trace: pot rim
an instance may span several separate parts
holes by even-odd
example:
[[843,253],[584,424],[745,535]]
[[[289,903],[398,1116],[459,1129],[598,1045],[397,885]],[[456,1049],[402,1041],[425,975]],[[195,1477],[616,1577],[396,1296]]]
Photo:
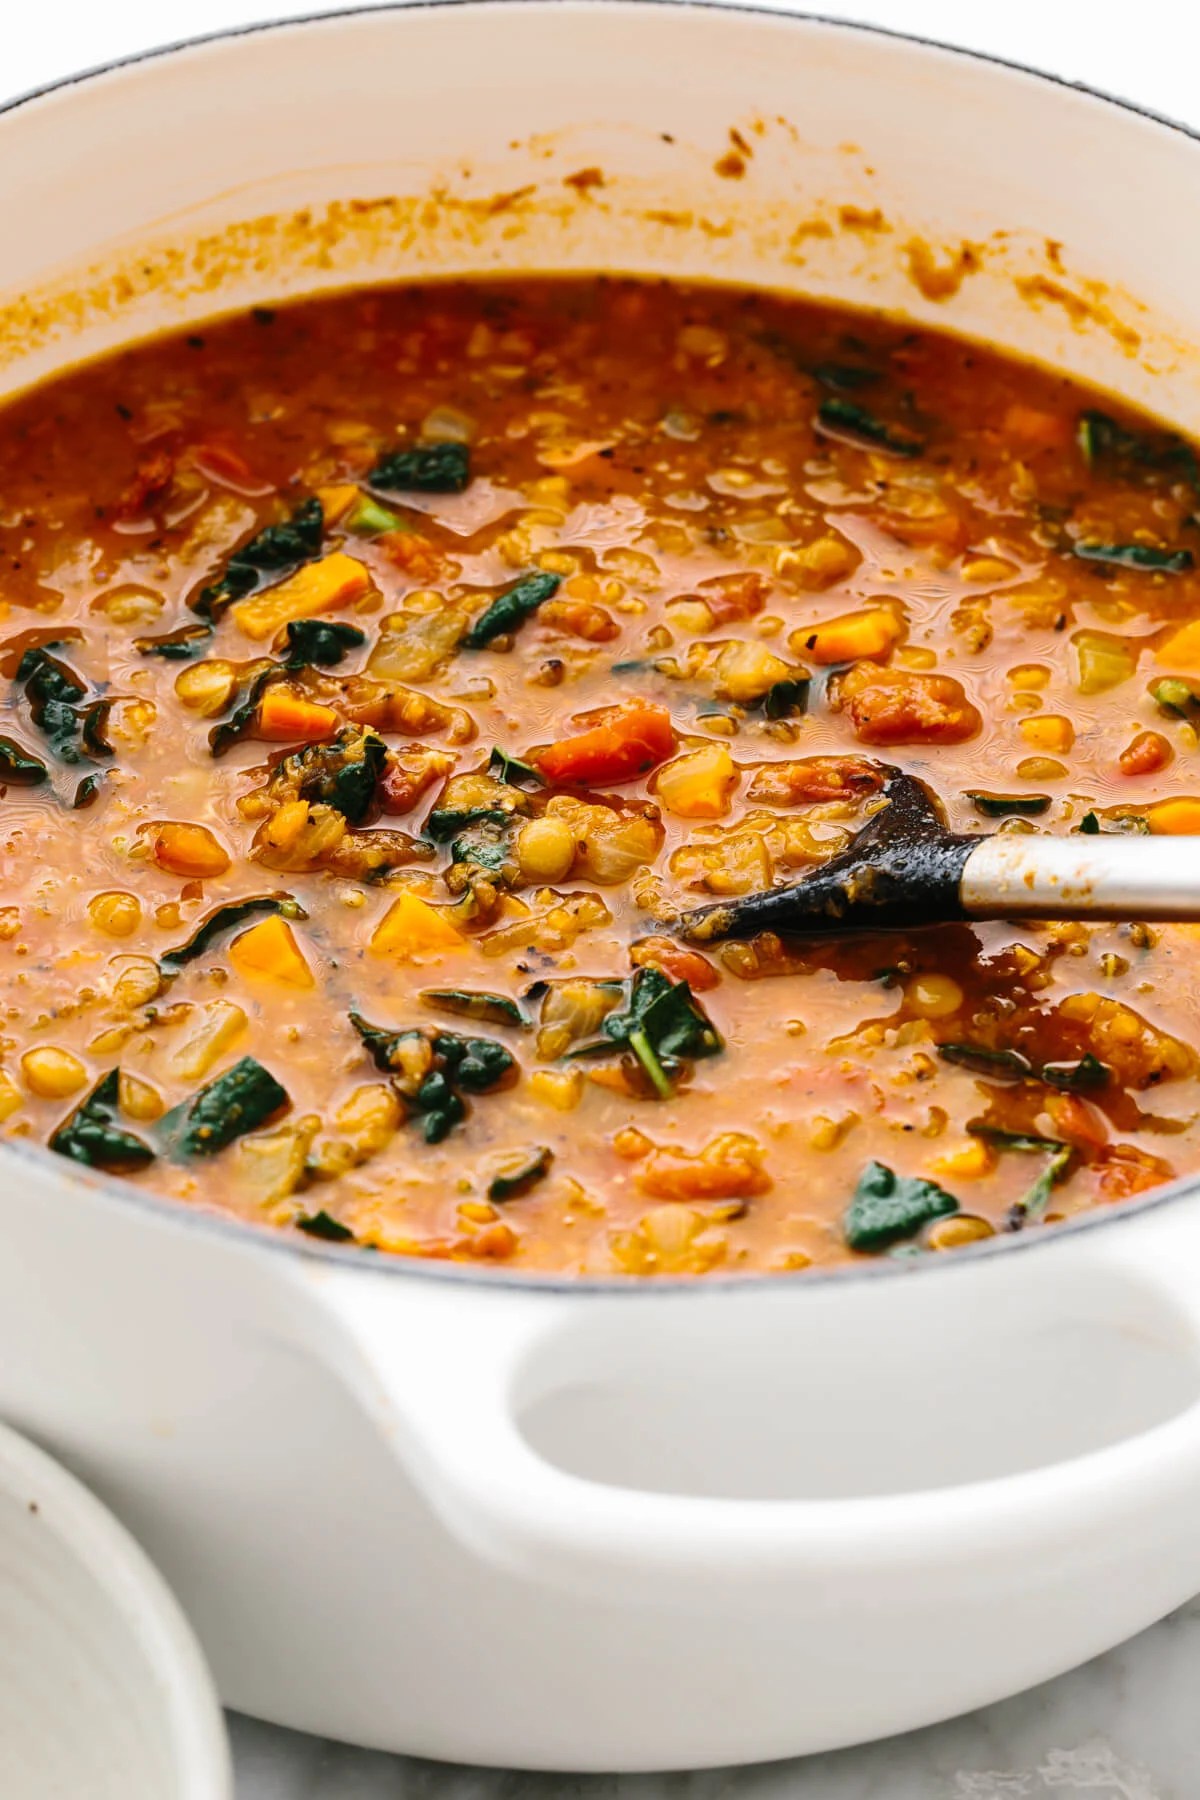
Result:
[[[1051,1228],[995,1237],[962,1247],[951,1256],[903,1259],[884,1257],[870,1263],[753,1274],[714,1273],[703,1277],[671,1276],[640,1280],[621,1276],[568,1276],[513,1271],[397,1254],[367,1254],[362,1247],[296,1239],[285,1232],[213,1211],[201,1210],[110,1175],[79,1171],[41,1145],[0,1139],[0,1169],[24,1163],[42,1173],[58,1174],[74,1188],[102,1201],[141,1211],[157,1222],[215,1234],[237,1246],[404,1279],[430,1280],[495,1291],[627,1297],[739,1292],[788,1286],[798,1290],[903,1277],[911,1278],[1062,1243],[1086,1233],[1134,1221],[1200,1189],[1200,1171],[1180,1177],[1140,1198],[1083,1214]],[[661,11],[722,13],[768,19],[912,45],[1014,74],[1091,99],[1164,127],[1200,146],[1200,130],[1140,103],[1013,59],[874,23],[833,17],[819,12],[760,4],[753,0],[569,0],[575,11]],[[356,4],[230,26],[138,50],[39,85],[0,104],[0,119],[28,104],[108,75],[238,38],[371,16],[436,11],[559,10],[564,0],[385,0],[385,4]]]

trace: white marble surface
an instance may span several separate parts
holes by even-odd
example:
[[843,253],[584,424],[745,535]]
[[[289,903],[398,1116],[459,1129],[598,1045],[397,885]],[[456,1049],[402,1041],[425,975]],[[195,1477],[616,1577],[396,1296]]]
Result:
[[[1200,1607],[1199,1600],[1122,1648],[1040,1689],[947,1725],[896,1740],[806,1761],[668,1777],[564,1777],[462,1769],[356,1751],[232,1716],[238,1800],[611,1800],[1047,1800],[1048,1795],[1102,1800],[1195,1800],[1200,1793]],[[1079,0],[1012,0],[986,5],[950,0],[807,0],[812,11],[889,26],[1001,55],[1140,101],[1164,114],[1200,126],[1200,89],[1194,80],[1200,41],[1200,10],[1185,0],[1140,0],[1136,9],[1083,7]],[[0,92],[19,93],[68,73],[159,43],[255,19],[298,15],[335,5],[334,0],[69,0],[43,0],[7,15]]]

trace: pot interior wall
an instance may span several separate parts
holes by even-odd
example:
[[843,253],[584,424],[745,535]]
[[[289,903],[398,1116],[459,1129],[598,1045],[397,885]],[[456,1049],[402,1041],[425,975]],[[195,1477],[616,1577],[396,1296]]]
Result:
[[763,284],[837,297],[986,337],[1140,399],[1182,424],[1200,427],[1200,304],[1189,237],[1161,220],[1186,218],[1200,199],[1200,151],[1184,134],[1070,89],[969,57],[815,21],[698,7],[575,0],[484,0],[483,4],[401,8],[238,35],[123,67],[32,101],[0,116],[0,151],[21,177],[0,191],[0,390],[12,391],[63,363],[188,319],[323,287],[485,270],[610,268]]

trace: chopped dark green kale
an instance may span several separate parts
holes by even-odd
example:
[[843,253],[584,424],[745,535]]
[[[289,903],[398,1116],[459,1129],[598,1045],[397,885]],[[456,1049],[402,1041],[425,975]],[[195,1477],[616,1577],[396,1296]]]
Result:
[[239,682],[232,711],[209,731],[210,752],[215,759],[221,757],[250,730],[254,723],[264,694],[269,686],[286,674],[312,667],[331,667],[341,663],[350,651],[361,647],[366,641],[365,635],[358,627],[321,620],[301,620],[288,623],[285,635],[285,652],[279,661],[255,668]]
[[864,365],[831,361],[813,365],[810,370],[812,377],[821,385],[840,393],[852,393],[877,384],[883,377],[880,370]]
[[1035,1068],[1027,1057],[1012,1049],[996,1049],[968,1043],[946,1043],[938,1046],[938,1054],[943,1060],[976,1073],[996,1079],[1022,1080],[1033,1078]]
[[313,1214],[297,1218],[294,1222],[297,1229],[309,1236],[327,1242],[354,1242],[354,1232],[321,1208]]
[[924,439],[906,428],[886,423],[855,402],[835,397],[824,400],[817,409],[817,427],[829,435],[859,443],[895,456],[907,458],[918,456],[925,448]]
[[110,699],[105,698],[92,702],[81,713],[81,741],[84,748],[94,759],[112,758],[114,751],[105,734],[112,703]]
[[521,1197],[526,1194],[549,1174],[554,1158],[552,1149],[543,1146],[532,1150],[521,1164],[510,1170],[496,1174],[490,1182],[487,1191],[487,1198],[494,1203],[502,1203]]
[[394,1031],[371,1025],[358,1013],[350,1012],[350,1022],[377,1066],[392,1076],[394,1086],[407,1102],[408,1118],[428,1143],[440,1143],[467,1114],[463,1095],[485,1094],[503,1083],[515,1066],[515,1058],[496,1040],[410,1028]]
[[1040,1074],[1043,1081],[1061,1091],[1078,1092],[1100,1089],[1108,1084],[1111,1072],[1107,1066],[1091,1052],[1087,1052],[1077,1061],[1052,1062],[1043,1065]]
[[90,806],[98,796],[104,778],[102,772],[95,772],[86,776],[78,783],[70,803],[72,810],[83,810]]
[[562,581],[560,576],[544,572],[536,572],[524,577],[496,598],[486,609],[462,639],[463,647],[476,650],[486,648],[498,636],[514,634],[545,600],[553,596]]
[[510,812],[489,806],[464,808],[435,808],[428,816],[422,829],[422,835],[436,842],[449,842],[471,827],[484,823],[505,826],[513,816]]
[[500,1084],[515,1066],[515,1060],[505,1046],[493,1039],[438,1032],[433,1039],[433,1049],[458,1087],[471,1094],[482,1094],[490,1091]]
[[1077,426],[1077,441],[1088,467],[1107,465],[1120,475],[1160,477],[1183,481],[1200,495],[1200,461],[1193,446],[1174,433],[1131,431],[1110,416],[1096,409],[1088,409],[1080,415]]
[[134,647],[142,655],[155,656],[168,660],[188,660],[198,655],[210,643],[213,633],[213,624],[209,621],[185,625],[165,634],[139,637],[134,639]]
[[519,1004],[509,996],[483,991],[448,989],[424,989],[419,996],[422,1002],[432,1008],[490,1023],[523,1027],[529,1022]]
[[639,968],[624,986],[625,1009],[611,1012],[602,1022],[600,1037],[569,1052],[572,1057],[594,1057],[619,1046],[633,1053],[658,1097],[669,1099],[685,1062],[718,1054],[725,1047],[722,1039],[685,980],[674,981],[654,967]]
[[309,745],[286,758],[279,768],[284,780],[294,782],[301,798],[313,804],[333,806],[352,825],[362,825],[373,808],[379,783],[384,773],[387,750],[386,741],[371,729],[355,725],[345,727],[327,744]]
[[114,1068],[99,1080],[84,1099],[49,1138],[49,1149],[80,1163],[110,1172],[131,1172],[155,1160],[155,1151],[140,1138],[119,1125],[119,1071]]
[[1184,548],[1172,549],[1135,543],[1108,543],[1092,540],[1076,539],[1070,543],[1070,553],[1079,559],[1089,562],[1141,571],[1165,573],[1179,573],[1192,569],[1195,560],[1191,550]]
[[48,779],[49,772],[45,764],[9,736],[0,736],[0,785],[11,785],[25,787],[40,785]]
[[843,1231],[848,1248],[861,1253],[876,1254],[901,1241],[912,1238],[929,1223],[959,1211],[959,1201],[935,1183],[922,1178],[898,1176],[890,1167],[873,1160],[867,1165],[859,1179],[854,1196],[843,1217]]
[[1014,1131],[993,1125],[982,1118],[968,1121],[966,1128],[969,1133],[991,1144],[998,1150],[1022,1153],[1035,1153],[1049,1150],[1056,1151],[1065,1147],[1063,1140],[1044,1136],[1035,1133]]
[[78,764],[82,759],[78,743],[82,722],[77,704],[86,697],[86,685],[66,665],[50,654],[46,647],[26,649],[18,665],[16,679],[22,683],[33,721],[47,739],[54,755],[65,764]]
[[163,954],[158,964],[164,975],[173,976],[183,967],[200,957],[219,939],[249,919],[262,915],[279,914],[292,919],[305,918],[307,914],[294,897],[286,893],[273,893],[222,904],[204,918],[188,940]]
[[986,817],[996,818],[1010,816],[1022,817],[1043,815],[1051,805],[1051,796],[1044,794],[1005,794],[979,790],[969,790],[967,795],[979,813]]
[[467,444],[457,441],[439,441],[397,450],[381,458],[366,477],[368,485],[385,493],[397,492],[458,493],[465,490],[471,478],[469,450]]
[[769,720],[778,720],[803,715],[808,711],[812,687],[811,679],[807,677],[783,679],[772,684],[761,701],[763,713]]
[[295,511],[289,520],[265,527],[230,555],[220,576],[202,589],[196,600],[190,603],[193,611],[206,618],[216,619],[229,604],[277,584],[320,555],[324,524],[322,504],[317,498],[310,498]]
[[1143,815],[1129,814],[1103,818],[1090,810],[1081,819],[1078,830],[1082,835],[1116,834],[1123,835],[1148,835],[1150,830],[1149,821]]
[[452,840],[450,850],[452,864],[462,866],[464,870],[478,869],[493,875],[501,875],[507,871],[511,880],[515,872],[512,843],[516,817],[512,814],[501,814],[499,820],[490,816],[480,818],[471,823]]
[[356,626],[319,619],[302,619],[289,622],[286,627],[286,653],[280,665],[284,670],[297,671],[309,667],[331,668],[341,663],[350,651],[360,648],[366,643],[366,634]]
[[545,785],[543,776],[530,764],[506,752],[499,747],[493,747],[485,772],[509,786],[535,788]]
[[264,1123],[288,1103],[288,1092],[264,1066],[248,1055],[184,1103],[170,1111],[161,1122],[158,1130],[173,1156],[209,1156],[220,1152],[236,1139]]
[[248,679],[239,683],[235,706],[226,718],[210,729],[208,738],[211,756],[220,758],[236,743],[241,740],[254,723],[262,696],[266,689],[279,675],[278,666],[273,664],[259,670]]
[[[1017,1050],[993,1048],[967,1043],[946,1043],[938,1046],[938,1054],[944,1060],[994,1080],[1039,1080],[1060,1091],[1085,1091],[1105,1087],[1110,1077],[1109,1068],[1090,1052],[1075,1061],[1050,1062],[1039,1066]],[[981,1126],[979,1136],[988,1134]]]

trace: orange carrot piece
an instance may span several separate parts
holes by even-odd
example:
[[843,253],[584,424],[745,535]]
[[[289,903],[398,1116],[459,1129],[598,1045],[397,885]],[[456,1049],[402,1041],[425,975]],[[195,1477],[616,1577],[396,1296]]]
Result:
[[633,779],[674,754],[676,738],[668,710],[654,703],[632,702],[612,710],[606,718],[578,734],[549,746],[538,758],[541,771],[552,782],[567,785],[587,785],[599,782],[621,782]]
[[272,685],[267,688],[260,701],[256,726],[256,737],[269,742],[318,742],[332,737],[337,732],[339,717],[335,710],[325,705],[310,701],[281,685]]

